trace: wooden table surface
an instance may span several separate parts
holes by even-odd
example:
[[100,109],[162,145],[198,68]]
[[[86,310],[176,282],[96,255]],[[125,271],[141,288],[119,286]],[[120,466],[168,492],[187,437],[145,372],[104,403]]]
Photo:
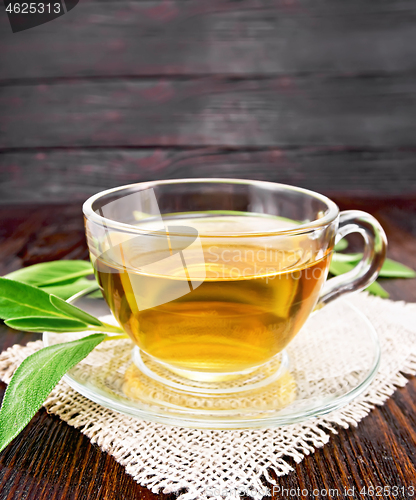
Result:
[[[359,495],[361,488],[397,486],[398,490],[380,497],[407,499],[412,498],[411,486],[416,487],[416,378],[412,377],[404,388],[398,389],[385,405],[374,410],[355,428],[347,430],[340,429],[338,434],[332,436],[329,443],[294,466],[294,472],[276,480],[281,488],[308,490],[308,496],[286,493],[282,495],[277,493],[272,498],[325,498],[325,492],[337,489],[337,495],[332,491],[332,498],[375,498],[368,494]],[[0,500],[43,499],[87,500],[103,499],[126,500],[141,498],[146,499],[174,499],[175,495],[156,495],[137,485],[111,457],[101,451],[79,432],[42,409],[27,427],[0,455]],[[84,259],[87,255],[80,204],[70,205],[22,206],[0,207],[0,219],[3,223],[0,232],[0,275],[22,266],[60,258]],[[340,198],[336,199],[341,208],[360,208],[372,212],[384,226],[389,239],[389,256],[416,268],[416,201],[391,200],[385,201]],[[416,302],[415,280],[391,280],[383,283],[393,298]],[[14,344],[39,338],[38,334],[18,333],[2,325],[0,332],[0,351]],[[355,488],[355,495],[344,494],[344,488]],[[0,389],[4,391],[4,384],[0,384]],[[322,493],[315,495],[317,489]]]

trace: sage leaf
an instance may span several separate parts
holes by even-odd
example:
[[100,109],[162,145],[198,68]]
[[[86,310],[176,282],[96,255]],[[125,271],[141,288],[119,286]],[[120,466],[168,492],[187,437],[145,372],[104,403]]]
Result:
[[[329,272],[335,275],[340,275],[352,270],[355,266],[349,262],[334,261],[336,262],[331,261]],[[373,294],[384,298],[388,298],[389,296],[388,292],[377,282],[375,281],[365,289]]]
[[62,260],[36,264],[13,272],[5,276],[6,278],[17,281],[36,286],[43,286],[66,282],[80,278],[94,273],[90,262],[79,260]]
[[[380,277],[392,278],[416,278],[416,272],[412,269],[391,259],[386,259],[384,262],[379,274]],[[335,252],[332,257],[331,263],[337,264],[340,263],[348,263],[355,264],[361,260],[363,253],[343,254]],[[339,274],[347,271],[343,271],[338,273]],[[332,274],[336,274],[335,272]]]
[[330,273],[337,275],[343,274],[353,269],[355,267],[351,263],[343,261],[331,260],[330,266],[329,269]]
[[[0,318],[7,320],[26,318],[29,320],[25,324],[27,330],[31,318],[35,317],[46,317],[70,319],[77,320],[87,325],[93,325],[101,328],[104,324],[98,319],[91,315],[55,296],[47,293],[39,288],[16,281],[4,278],[0,278]],[[10,327],[13,323],[8,323]]]
[[52,305],[62,312],[67,316],[86,322],[88,324],[96,326],[103,326],[103,323],[98,319],[84,311],[53,295],[48,296]]
[[390,259],[386,259],[383,265],[379,275],[382,277],[401,278],[416,278],[416,272],[412,269],[404,265],[394,261]]
[[362,259],[363,255],[362,253],[345,254],[341,253],[335,252],[332,257],[332,261],[339,262],[344,262],[357,263]]
[[334,250],[338,252],[341,251],[345,250],[348,246],[348,243],[346,239],[342,239],[334,246]]
[[89,280],[85,278],[82,278],[75,280],[71,283],[66,284],[57,284],[45,286],[40,286],[41,289],[46,292],[57,296],[64,300],[65,300],[80,292],[92,288],[95,284],[97,289],[99,284],[94,281],[96,280]]
[[49,294],[37,287],[9,279],[0,277],[0,319],[9,319],[36,316],[52,316],[61,317],[68,316],[54,307],[49,298]]
[[101,342],[108,336],[104,334],[93,334],[82,339],[46,347],[26,358],[17,369],[6,390],[0,412],[0,452],[4,449],[24,428],[38,411],[49,394],[66,372],[77,364],[83,359]]
[[389,297],[389,293],[376,281],[373,282],[373,283],[366,288],[366,290],[375,295],[377,295],[383,298],[387,298]]
[[14,318],[5,321],[5,324],[10,327],[19,330],[33,332],[38,332],[51,331],[55,332],[82,331],[86,330],[88,328],[88,324],[84,322],[75,319],[55,317],[28,317],[26,318]]

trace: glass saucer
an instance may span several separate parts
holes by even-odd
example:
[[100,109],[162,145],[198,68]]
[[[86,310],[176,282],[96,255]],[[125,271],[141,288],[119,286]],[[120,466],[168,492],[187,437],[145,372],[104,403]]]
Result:
[[[140,350],[128,339],[104,341],[86,358],[64,376],[64,380],[75,390],[96,403],[119,412],[146,420],[185,427],[218,429],[271,427],[294,423],[324,414],[344,406],[366,389],[375,376],[380,360],[380,349],[376,331],[366,316],[346,300],[337,300],[311,315],[302,329],[286,349],[266,365],[248,375],[247,383],[251,390],[245,390],[243,385],[233,389],[232,381],[223,381],[213,390],[201,381],[190,385],[188,380],[184,391],[180,375],[173,375],[166,385],[166,377],[158,377],[158,364]],[[110,312],[104,300],[91,293],[72,297],[71,303],[98,317],[108,316]],[[45,346],[76,339],[91,333],[53,333],[45,332],[43,338]]]

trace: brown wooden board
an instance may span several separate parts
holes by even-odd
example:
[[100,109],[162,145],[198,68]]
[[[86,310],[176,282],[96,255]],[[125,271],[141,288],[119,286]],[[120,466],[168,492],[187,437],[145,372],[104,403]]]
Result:
[[[376,408],[354,428],[338,431],[323,448],[312,453],[299,464],[292,461],[293,471],[284,477],[275,478],[280,489],[273,494],[273,500],[292,499],[300,500],[319,499],[355,500],[381,498],[385,500],[409,500],[413,498],[411,487],[416,487],[416,380],[413,376],[406,387],[397,390],[384,406]],[[138,485],[113,458],[102,452],[77,430],[70,427],[55,416],[48,415],[42,408],[23,432],[0,454],[0,500],[157,500],[174,500],[178,495],[156,494]],[[0,275],[26,265],[61,258],[87,258],[87,252],[83,231],[80,203],[66,206],[38,206],[28,205],[0,207]],[[389,238],[389,256],[416,269],[416,201],[377,202],[351,199],[346,195],[335,199],[342,209],[361,209],[370,211],[380,220]],[[384,280],[383,284],[396,300],[416,301],[415,280]],[[0,351],[16,343],[24,343],[39,338],[38,334],[25,334],[0,326]],[[282,493],[282,489],[307,489],[307,495]],[[390,493],[377,496],[368,492],[371,486],[385,492],[390,486]],[[329,496],[330,489],[339,493]],[[6,387],[0,384],[0,393]]]
[[75,199],[84,200],[93,193],[116,186],[149,180],[194,177],[217,177],[248,178],[286,183],[322,192],[330,196],[343,193],[356,197],[391,197],[416,195],[416,151],[353,151],[341,148],[316,148],[249,150],[234,151],[211,148],[181,150],[168,148],[153,149],[116,149],[19,151],[0,154],[0,203],[20,203],[32,200],[40,203],[69,202]]
[[0,148],[108,146],[197,146],[205,145],[254,147],[275,146],[343,146],[364,148],[379,147],[403,147],[416,145],[416,86],[413,74],[399,77],[340,78],[308,77],[237,80],[222,78],[155,80],[122,79],[118,81],[70,82],[49,84],[8,86],[0,88],[0,106],[2,110],[0,125]]
[[416,69],[416,5],[414,0],[365,1],[359,0],[244,0],[236,2],[231,0],[211,0],[95,1],[81,0],[73,10],[60,18],[36,28],[13,35],[3,8],[0,13],[0,55],[1,79],[56,78],[87,76],[107,76],[216,74],[243,75],[301,73],[355,73],[408,71]]

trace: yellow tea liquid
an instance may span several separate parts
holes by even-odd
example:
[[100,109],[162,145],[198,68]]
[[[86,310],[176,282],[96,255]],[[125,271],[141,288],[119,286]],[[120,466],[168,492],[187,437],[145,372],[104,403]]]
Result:
[[[191,249],[186,254],[185,274],[181,260],[177,270],[170,268],[169,273],[164,273],[162,263],[157,274],[150,274],[141,270],[141,262],[148,261],[145,245],[125,245],[122,252],[117,252],[119,263],[112,257],[111,250],[98,257],[94,264],[98,280],[107,302],[120,324],[142,350],[160,361],[181,369],[208,372],[239,372],[265,363],[283,349],[297,333],[315,306],[319,292],[327,275],[332,248],[320,253],[305,236],[281,239],[265,237],[245,238],[213,238],[200,238],[204,258],[201,262],[201,253]],[[228,217],[226,221],[221,219],[221,231],[253,230],[262,226],[257,217]],[[197,226],[195,220],[182,218],[179,223],[196,227],[203,234],[204,224]],[[184,290],[181,296],[167,302],[163,300],[173,290]],[[156,306],[142,308],[143,297],[150,298]],[[195,279],[191,282],[190,277],[201,277],[201,284],[195,287]],[[157,249],[152,251],[152,261],[157,260]],[[215,226],[215,218],[203,222],[210,222]]]

